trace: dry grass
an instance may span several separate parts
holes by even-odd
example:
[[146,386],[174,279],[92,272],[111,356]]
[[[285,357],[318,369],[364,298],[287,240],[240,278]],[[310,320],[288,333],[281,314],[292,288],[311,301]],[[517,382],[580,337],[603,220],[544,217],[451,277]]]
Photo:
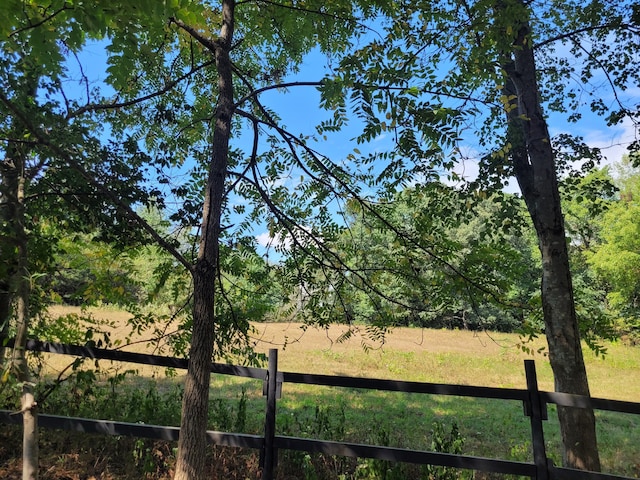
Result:
[[[257,350],[279,349],[279,370],[430,382],[525,388],[523,359],[535,357],[541,389],[552,390],[553,384],[548,360],[543,354],[527,355],[517,348],[518,335],[478,333],[462,331],[398,328],[388,333],[382,342],[371,341],[364,330],[356,330],[348,340],[338,342],[350,328],[343,325],[333,325],[325,329],[306,328],[296,323],[254,324],[254,338]],[[385,431],[392,446],[428,449],[428,430],[434,421],[457,421],[465,440],[465,454],[530,461],[529,429],[520,405],[438,396],[409,396],[405,394],[331,389],[301,385],[286,385],[278,407],[280,420],[293,419],[308,427],[317,427],[318,406],[332,416],[345,407],[343,422],[339,427],[350,442],[377,443]],[[106,480],[142,478],[139,465],[133,465],[131,455],[138,447],[138,440],[93,438],[85,449],[86,436],[75,437],[69,433],[53,433],[44,437],[41,478],[102,478]],[[604,361],[585,351],[593,396],[640,402],[640,348],[610,343],[608,355]],[[599,434],[605,468],[609,472],[634,476],[639,472],[635,419],[605,412],[598,416]],[[231,377],[215,376],[212,380],[212,397],[224,397],[235,406],[241,389],[247,386],[248,406],[247,432],[260,431],[264,405],[260,382],[249,382]],[[257,472],[257,452],[240,453],[219,448],[219,456],[211,459],[211,478],[252,478]],[[20,435],[17,429],[5,432],[5,441],[0,443],[0,477],[19,478]],[[145,478],[157,480],[170,478],[174,444],[146,441],[143,446],[159,456],[157,471]],[[129,333],[127,313],[112,310],[91,310],[92,315],[112,323],[107,329],[113,338],[125,338]],[[114,362],[113,368],[138,370],[139,377],[130,377],[136,389],[153,376],[154,382],[163,377],[163,369]],[[548,451],[557,458],[559,447],[558,423],[551,414],[545,428]],[[46,359],[47,373],[54,374],[73,360],[67,356],[50,355]],[[134,344],[122,347],[129,351],[152,353],[154,347],[141,337],[133,337]],[[278,478],[299,478],[300,464],[283,452],[282,463],[298,473],[293,477],[282,474]],[[79,312],[78,308],[56,307],[51,310],[53,316]],[[530,345],[535,350],[546,345],[542,338]],[[288,434],[286,423],[278,425],[279,434]],[[317,478],[336,478],[330,474]],[[182,380],[179,376],[168,383]],[[99,462],[109,458],[117,461]]]
[[[300,323],[255,323],[253,337],[258,351],[266,352],[271,348],[279,349],[279,368],[283,371],[329,374],[430,382],[505,387],[525,388],[524,358],[536,359],[540,389],[553,390],[552,372],[547,357],[542,354],[526,354],[516,347],[520,342],[519,336],[512,334],[408,328],[395,328],[385,336],[384,341],[375,341],[368,338],[364,328],[333,325],[323,329],[310,327],[305,329]],[[626,346],[619,343],[608,343],[608,355],[602,360],[585,348],[585,358],[593,396],[628,401],[640,401],[640,348]],[[126,324],[127,314],[118,310],[89,310],[96,317],[111,321],[114,325],[110,330],[113,338],[124,338],[129,332]],[[151,353],[154,348],[141,337],[133,337],[135,343],[124,350]],[[139,365],[122,367],[137,369],[142,376],[161,375],[162,369]],[[56,315],[80,312],[76,307],[52,307],[51,314]],[[47,361],[53,372],[70,359],[57,356]],[[542,338],[526,346],[536,350],[547,345]],[[350,328],[355,331],[348,340],[338,341]]]
[[[374,343],[358,334],[341,344],[336,341],[349,327],[333,325],[326,329],[302,329],[300,324],[274,324],[257,324],[257,348],[266,351],[271,347],[280,349],[279,356],[280,370],[289,371],[384,378],[405,380],[505,387],[525,388],[524,359],[535,358],[541,390],[553,390],[553,380],[548,358],[543,354],[525,354],[517,346],[520,342],[519,335],[496,333],[406,328],[396,328],[386,335],[384,343]],[[604,359],[597,357],[585,347],[584,352],[593,396],[640,402],[640,348],[608,343],[608,354]],[[546,341],[538,339],[527,346],[535,350],[546,345]],[[369,342],[374,349],[367,352],[362,347],[362,342]]]

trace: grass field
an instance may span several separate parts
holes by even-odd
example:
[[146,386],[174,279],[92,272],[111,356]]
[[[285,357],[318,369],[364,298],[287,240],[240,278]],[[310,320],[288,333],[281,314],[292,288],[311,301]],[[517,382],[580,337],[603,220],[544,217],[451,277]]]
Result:
[[[300,325],[267,324],[259,326],[261,337],[276,345],[286,338],[290,341],[285,350],[279,353],[280,370],[442,383],[517,388],[525,388],[524,359],[535,359],[541,389],[553,391],[553,379],[548,360],[543,354],[526,355],[515,346],[519,341],[518,335],[441,330],[395,329],[376,350],[363,351],[358,337],[341,344],[331,343],[347,327],[333,326],[327,331],[308,330],[299,337]],[[302,406],[312,409],[314,403],[330,405],[345,405],[347,420],[351,420],[355,430],[367,424],[371,441],[380,436],[379,427],[386,428],[384,435],[393,445],[428,449],[430,432],[433,422],[457,423],[465,440],[465,453],[469,454],[517,460],[531,460],[528,420],[523,414],[521,405],[513,402],[462,398],[359,391],[341,392],[315,387],[286,385],[279,405],[281,410],[297,411]],[[586,362],[593,397],[640,402],[640,349],[619,344],[607,344],[608,355],[603,359],[585,349]],[[599,438],[605,470],[636,477],[640,475],[640,419],[629,415],[597,411]],[[549,453],[560,463],[559,427],[554,412],[551,408],[545,430]],[[538,339],[533,346],[534,351],[547,344]],[[362,430],[354,436],[363,441]]]
[[[312,328],[304,329],[298,324],[255,324],[256,350],[279,349],[279,370],[284,371],[355,376],[413,381],[516,388],[525,388],[524,359],[535,358],[541,390],[553,390],[552,372],[544,354],[527,355],[517,348],[518,335],[438,330],[399,328],[388,334],[383,343],[372,342],[357,333],[345,343],[336,341],[348,327],[335,326],[322,330]],[[386,445],[430,450],[438,427],[449,433],[454,424],[459,428],[464,454],[528,461],[532,458],[528,418],[523,415],[522,405],[516,402],[293,385],[285,385],[278,406],[278,434]],[[236,426],[245,433],[261,433],[264,408],[261,382],[215,375],[212,381],[210,429],[229,430]],[[640,348],[607,343],[608,355],[603,359],[585,351],[592,396],[640,402]],[[604,471],[627,476],[640,477],[640,419],[631,415],[597,412],[599,441]],[[313,458],[293,453],[280,452],[283,471],[294,469],[293,477],[283,473],[281,478],[338,478],[340,468],[349,470],[351,475],[342,478],[407,478],[408,473],[397,468],[398,476],[390,475],[394,468],[369,462],[350,464],[339,459]],[[139,373],[122,382],[117,388],[145,392],[159,385],[163,392],[172,392],[180,382],[182,374],[167,378],[162,370],[132,365],[120,365],[118,372],[133,368]],[[545,434],[549,455],[560,464],[559,434],[555,412],[550,408]],[[114,321],[113,336],[123,335],[122,325],[126,319],[121,312],[98,311],[94,314]],[[70,359],[50,356],[45,359],[51,375]],[[176,424],[179,420],[179,405],[161,415],[164,422]],[[546,344],[539,339],[529,346],[536,350]],[[146,351],[145,342],[136,344],[131,350]],[[236,421],[242,409],[243,417],[240,424]],[[100,417],[100,409],[93,408],[95,415]]]

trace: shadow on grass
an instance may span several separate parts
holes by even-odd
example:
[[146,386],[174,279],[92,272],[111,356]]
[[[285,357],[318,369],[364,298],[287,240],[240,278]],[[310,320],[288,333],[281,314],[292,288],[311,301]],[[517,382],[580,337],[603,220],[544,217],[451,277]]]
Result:
[[[532,461],[529,420],[519,402],[498,400],[286,384],[277,407],[277,435],[281,435],[435,451],[458,440],[459,451],[453,453],[528,462]],[[182,394],[180,382],[175,378],[141,378],[132,374],[118,377],[117,381],[96,377],[87,372],[63,384],[41,403],[43,413],[173,426],[179,425]],[[71,470],[71,463],[91,459],[105,479],[149,478],[158,479],[170,478],[176,444],[148,440],[102,437],[54,431],[42,431],[41,447],[50,469],[62,465]],[[277,478],[349,479],[438,478],[468,478],[472,473],[449,470],[437,471],[432,467],[394,464],[376,460],[343,458],[302,452],[280,451]],[[265,402],[260,381],[215,375],[211,384],[209,429],[254,434],[263,433]],[[640,472],[637,432],[640,428],[640,417],[608,412],[597,412],[602,461],[607,472],[628,476],[639,476]],[[220,448],[211,448],[212,478],[257,478],[259,452]],[[0,478],[14,478],[1,475],[20,454],[20,438],[14,426],[3,430],[3,446],[0,450]],[[550,407],[545,433],[548,454],[556,464],[560,464],[560,440],[555,409]],[[495,478],[499,476],[475,474],[476,478]],[[12,408],[8,396],[2,408]],[[106,459],[118,459],[113,465]],[[457,438],[453,438],[453,428],[457,431]]]

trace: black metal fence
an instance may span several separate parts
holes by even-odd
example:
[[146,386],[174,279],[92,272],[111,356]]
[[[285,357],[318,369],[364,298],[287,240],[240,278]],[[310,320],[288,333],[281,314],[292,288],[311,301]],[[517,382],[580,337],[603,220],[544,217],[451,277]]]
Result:
[[[264,384],[263,391],[266,398],[264,435],[256,435],[208,431],[208,441],[216,445],[256,449],[261,451],[262,480],[273,480],[278,450],[293,450],[340,456],[365,458],[467,469],[490,473],[509,474],[544,480],[563,480],[574,479],[595,480],[632,478],[558,467],[548,458],[545,447],[543,421],[547,419],[546,405],[551,404],[570,407],[599,409],[640,415],[640,403],[610,400],[559,393],[539,391],[534,361],[525,359],[527,389],[517,389],[399,381],[285,372],[278,371],[278,353],[275,349],[269,351],[268,369],[264,369],[212,363],[211,373],[239,376],[261,380]],[[284,383],[294,383],[375,390],[509,400],[522,402],[530,423],[534,463],[388,447],[282,436],[276,434],[276,405]],[[180,428],[39,414],[39,423],[41,427],[110,435],[122,435],[171,441],[178,441]],[[183,369],[187,368],[189,360],[183,359],[30,340],[27,345],[28,350]],[[0,423],[21,423],[21,416],[0,409]]]

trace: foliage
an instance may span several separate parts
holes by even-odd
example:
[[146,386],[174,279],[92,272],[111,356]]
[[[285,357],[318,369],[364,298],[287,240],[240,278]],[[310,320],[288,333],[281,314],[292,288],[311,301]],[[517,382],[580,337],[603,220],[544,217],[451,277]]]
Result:
[[[343,105],[348,97],[355,114],[365,123],[358,141],[371,141],[384,133],[393,135],[394,150],[355,157],[365,169],[376,160],[386,167],[377,169],[379,184],[385,187],[413,181],[427,182],[434,177],[468,181],[469,188],[502,189],[514,173],[509,161],[512,145],[507,142],[503,106],[508,101],[503,92],[504,72],[499,68],[515,37],[517,18],[525,18],[523,8],[531,15],[534,46],[543,88],[542,101],[548,110],[564,112],[571,121],[577,121],[584,110],[594,109],[616,125],[625,117],[635,118],[638,112],[618,99],[607,112],[598,89],[600,77],[609,75],[611,94],[634,86],[638,70],[625,63],[617,63],[637,41],[636,12],[628,2],[591,3],[586,9],[578,2],[501,2],[501,12],[494,10],[491,1],[470,2],[415,2],[394,13],[383,26],[384,39],[377,38],[343,57],[334,77],[328,80],[323,91],[325,106]],[[591,169],[601,158],[598,151],[588,147],[583,139],[563,133],[553,138],[559,176],[575,179]],[[480,172],[477,178],[464,179],[458,166],[478,161]],[[451,35],[436,35],[445,30]]]
[[[326,269],[329,265],[345,274],[351,267],[335,256],[327,263],[321,259],[332,254],[316,241],[320,237],[348,251],[344,238],[348,235],[334,222],[328,201],[358,191],[346,170],[307,149],[311,136],[298,143],[286,131],[278,130],[277,117],[250,93],[282,80],[306,50],[318,44],[327,52],[346,46],[352,31],[334,26],[346,20],[361,29],[352,6],[332,5],[331,15],[316,15],[314,4],[299,5],[295,16],[270,4],[248,5],[238,12],[243,54],[235,53],[242,121],[236,123],[269,131],[269,147],[252,152],[232,151],[229,187],[235,192],[224,219],[235,227],[223,233],[230,243],[244,247],[224,249],[226,276],[221,282],[223,300],[218,307],[227,324],[245,325],[248,319],[263,319],[282,302],[281,293],[254,294],[278,276],[284,289],[293,289],[307,283],[308,306],[314,319],[351,316],[349,308],[363,311],[356,318],[369,318],[373,324],[425,324],[421,298],[430,284],[428,295],[443,324],[481,327],[504,317],[475,294],[470,302],[445,316],[440,305],[475,291],[459,278],[429,268],[429,261],[437,263],[464,254],[467,262],[451,265],[471,272],[476,279],[492,273],[490,262],[480,269],[483,260],[505,258],[470,244],[466,253],[461,242],[451,242],[423,217],[414,227],[430,238],[435,257],[419,253],[405,255],[411,245],[402,245],[398,232],[383,234],[407,264],[401,266],[407,273],[418,261],[432,278],[402,286],[389,266],[375,275],[343,278]],[[42,10],[32,1],[24,6],[7,5],[6,52],[7,82],[18,87],[20,77],[10,60],[22,57],[24,66],[35,71],[47,101],[34,105],[55,136],[64,130],[66,146],[86,140],[87,133],[110,123],[116,142],[103,144],[94,138],[84,144],[94,157],[95,177],[130,204],[156,202],[162,205],[164,192],[182,200],[170,215],[178,232],[197,224],[207,151],[208,127],[196,119],[206,117],[213,76],[205,53],[186,41],[188,37],[160,19],[170,18],[213,27],[219,20],[219,10],[204,11],[202,5],[148,5],[134,13],[131,5],[67,5],[59,10],[53,4]],[[350,107],[366,123],[360,142],[393,131],[399,148],[383,153],[351,156],[363,166],[359,181],[374,171],[382,189],[395,188],[414,177],[425,180],[447,175],[454,180],[460,176],[449,168],[464,156],[456,147],[464,120],[485,107],[491,112],[501,105],[499,93],[482,86],[482,82],[500,80],[479,56],[485,50],[496,53],[504,41],[480,14],[483,2],[476,3],[458,19],[487,32],[486,43],[464,51],[464,35],[434,38],[417,26],[431,24],[436,28],[451,20],[446,9],[418,4],[402,11],[384,4],[362,8],[363,18],[380,6],[393,22],[381,21],[389,41],[374,41],[342,59],[335,78],[326,80],[321,87],[325,107],[336,107],[332,119],[319,126],[321,135],[341,127],[348,118],[342,88],[351,88]],[[94,229],[92,234],[117,242],[116,231],[103,226],[117,224],[131,235],[130,222],[105,202],[90,207],[85,200],[100,198],[74,169],[48,168],[44,177],[33,184],[34,206],[63,229]],[[593,6],[573,18],[570,4],[555,8],[535,4],[534,15],[541,50],[552,48],[552,39],[571,45],[569,52],[584,61],[573,66],[550,59],[540,71],[551,79],[544,93],[551,110],[559,109],[563,98],[575,109],[581,106],[573,85],[563,97],[558,79],[580,69],[580,77],[588,81],[597,65],[570,36],[557,36],[552,24],[618,24],[625,6],[615,4],[607,11]],[[66,279],[48,272],[68,284],[62,292],[69,300],[89,285],[106,300],[129,302],[141,298],[141,284],[147,298],[183,309],[189,299],[176,294],[190,287],[187,279],[168,280],[176,271],[176,262],[167,258],[154,267],[159,286],[148,280],[150,272],[135,280],[99,274],[78,268]],[[91,39],[103,39],[110,53],[107,80],[117,94],[108,99],[109,89],[88,89],[83,100],[69,96],[63,85],[73,75],[64,53],[77,52]],[[289,257],[282,270],[247,260],[255,247],[251,227],[274,208],[277,214],[270,226],[271,235],[295,240],[290,249],[280,248]],[[468,199],[485,194],[475,186],[499,186],[510,171],[504,161],[509,151],[491,146],[503,141],[497,129],[495,134],[480,137],[490,152],[480,158],[482,176],[470,187]],[[580,140],[564,136],[556,138],[560,170],[570,172],[572,159],[598,159]],[[293,190],[273,182],[297,165],[303,165],[309,175]],[[618,48],[616,42],[606,45],[599,29],[581,33],[592,38],[598,54]],[[624,89],[635,73],[625,65],[611,64],[617,68],[613,84]],[[139,190],[144,169],[157,173],[161,189]],[[458,208],[458,224],[473,214],[454,203],[430,209],[432,217],[449,213],[442,209]],[[41,45],[34,39],[43,31],[35,26],[40,20],[59,29],[47,31],[58,40]],[[134,254],[132,262],[149,267],[158,253]],[[326,184],[330,165],[341,194],[328,194]],[[442,77],[438,70],[449,62],[461,66],[459,74]],[[575,199],[590,199],[604,184],[595,182]],[[186,181],[179,183],[169,167],[190,169]],[[518,304],[531,303],[529,285],[516,294]],[[504,209],[493,229],[507,228],[508,212]],[[192,81],[190,88],[179,89],[167,78]],[[315,294],[329,290],[342,297],[339,302]],[[106,294],[111,285],[125,294],[125,299]],[[392,209],[380,205],[377,215],[393,217]],[[488,325],[511,329],[513,321]],[[243,268],[257,287],[250,286],[243,277]],[[373,293],[384,284],[387,298]],[[263,271],[261,279],[252,272],[252,264]],[[255,172],[243,168],[250,156]],[[595,101],[587,105],[600,111],[604,107]],[[127,123],[126,116],[135,113],[136,123]],[[621,109],[612,121],[632,111]],[[96,215],[95,221],[84,224],[88,214]],[[77,119],[71,129],[64,117]],[[247,213],[245,220],[237,221],[236,213]],[[288,41],[274,47],[275,37]],[[188,237],[177,241],[188,249]],[[584,283],[586,293],[593,283],[588,279]],[[315,32],[311,37],[300,35],[301,31]],[[82,193],[82,205],[72,203]],[[592,234],[576,230],[586,240]],[[136,19],[146,18],[143,29]],[[155,53],[168,51],[166,59]],[[380,78],[388,85],[379,89]],[[250,43],[243,33],[251,31]],[[477,230],[469,223],[468,233]],[[195,159],[193,169],[186,161]]]
[[[131,218],[111,201],[117,197],[121,203],[151,203],[155,188],[142,184],[144,173],[143,166],[148,159],[134,142],[116,144],[101,140],[102,128],[96,118],[70,119],[71,110],[78,107],[78,102],[65,94],[63,84],[70,76],[65,59],[79,52],[87,38],[100,35],[99,31],[91,29],[91,17],[96,15],[83,5],[74,7],[58,2],[42,8],[37,2],[11,2],[5,7],[6,18],[0,36],[0,54],[2,93],[0,97],[2,170],[0,174],[3,248],[0,254],[3,279],[14,277],[20,266],[29,272],[28,280],[32,294],[25,309],[35,317],[44,312],[46,296],[52,293],[45,283],[62,270],[56,264],[64,248],[74,249],[75,245],[64,242],[90,232],[104,241],[123,246],[142,242],[145,237],[137,232],[127,232]],[[95,300],[108,293],[125,298],[130,286],[123,271],[117,272],[115,286],[103,263],[90,272],[74,272],[69,280],[73,292],[59,284],[64,295],[75,295],[79,288]],[[13,304],[18,292],[16,281],[9,281],[4,290],[1,324],[6,326],[17,320],[11,309],[3,306]],[[13,184],[21,185],[19,195],[11,191]],[[103,194],[109,188],[111,196]]]
[[[161,300],[177,311],[194,310],[180,317],[172,347],[185,355],[192,328],[196,340],[205,338],[198,326],[213,334],[215,356],[256,361],[250,338],[250,320],[264,319],[284,303],[317,322],[365,319],[373,336],[382,337],[390,324],[418,324],[436,319],[461,318],[463,326],[509,329],[515,324],[534,325],[540,318],[538,300],[531,290],[534,266],[526,241],[519,241],[510,222],[521,219],[519,201],[500,192],[515,171],[512,163],[520,144],[505,120],[514,105],[507,87],[512,56],[535,45],[544,106],[577,122],[586,107],[614,125],[639,114],[615,95],[640,80],[630,52],[637,49],[638,8],[626,2],[592,3],[582,9],[579,2],[476,1],[472,2],[356,3],[306,1],[289,4],[238,1],[235,17],[223,16],[223,10],[202,2],[54,2],[8,2],[6,22],[0,27],[2,79],[2,134],[5,157],[19,150],[27,162],[27,228],[34,251],[29,260],[34,279],[65,301],[105,301],[133,305],[142,298]],[[284,76],[297,71],[304,54],[315,48],[337,57],[335,77],[308,84],[320,88],[323,106],[334,111],[317,129],[317,136],[291,133],[262,101],[261,93],[284,88]],[[347,125],[347,105],[364,125],[356,140],[364,144],[392,133],[393,145],[388,151],[362,154],[356,149],[343,160],[327,158],[310,146],[314,141]],[[558,173],[578,178],[598,161],[600,155],[580,138],[562,133],[553,140]],[[602,291],[585,269],[576,283],[582,331],[596,335],[605,330],[608,320],[601,303]],[[607,300],[626,317],[634,315],[621,309],[635,293],[624,290],[634,265],[633,246],[625,246],[616,277],[601,267],[597,273],[614,287]],[[93,89],[78,55],[92,39],[108,52],[104,83]],[[286,260],[276,267],[260,258],[254,238],[256,224],[265,224]],[[454,192],[437,182],[464,180],[455,166],[466,160],[464,142],[472,144],[481,175]],[[220,124],[253,134],[253,144],[243,152],[235,145],[221,149]],[[136,307],[131,327],[165,334],[155,318]],[[135,210],[152,204],[168,214],[171,225],[154,225]],[[380,32],[350,50],[354,35],[370,33],[361,21],[379,13]],[[70,96],[65,86],[72,77],[70,59],[76,59],[84,92]],[[13,273],[17,263],[13,250],[2,245],[0,273]],[[359,216],[348,228],[335,219],[347,198],[355,200],[344,215]],[[594,87],[604,77],[616,100],[605,103]],[[590,265],[609,264],[606,247],[599,247]],[[514,48],[528,17],[535,33]],[[17,236],[10,222],[2,223],[3,241]],[[207,249],[209,217],[213,215],[214,247]],[[163,257],[153,247],[139,248],[154,241],[172,256]],[[597,233],[575,229],[585,243]],[[365,201],[362,188],[371,186],[379,190]],[[137,261],[141,273],[139,279],[128,275]],[[297,292],[284,299],[277,286]],[[205,301],[188,293],[213,292]],[[58,225],[44,235],[40,223]],[[196,272],[214,272],[202,283]],[[607,246],[619,242],[602,234]],[[586,161],[583,169],[575,168],[575,160]],[[196,313],[216,311],[210,319]],[[299,172],[301,181],[285,181]],[[355,233],[361,244],[349,243]]]
[[612,202],[607,211],[603,213],[596,223],[601,232],[601,240],[587,256],[587,262],[598,277],[605,283],[607,304],[617,318],[618,327],[622,334],[633,340],[638,337],[639,318],[638,311],[638,273],[640,266],[640,245],[637,240],[640,227],[638,220],[639,209],[637,199],[640,192],[637,187],[639,175],[637,170],[629,169],[628,160],[620,165],[620,170],[626,173],[616,180],[621,187],[618,201]]
[[132,278],[130,273],[133,269],[133,262],[129,256],[121,253],[112,246],[98,240],[99,233],[62,236],[57,245],[55,271],[41,280],[42,287],[48,289],[51,300],[70,305],[93,305],[101,303],[125,306],[136,301],[140,296],[140,285]]
[[594,352],[603,354],[607,352],[602,346],[600,340],[615,338],[615,333],[612,323],[612,313],[606,300],[606,287],[595,271],[588,263],[588,259],[602,242],[602,218],[616,202],[615,195],[617,188],[611,175],[609,166],[592,171],[583,177],[567,177],[562,183],[563,207],[568,240],[577,316],[582,337]]
[[533,295],[536,273],[530,246],[518,235],[525,223],[519,215],[506,216],[497,197],[478,202],[475,194],[468,198],[464,192],[438,183],[432,183],[424,186],[405,189],[390,201],[367,204],[364,208],[354,202],[350,205],[349,224],[333,247],[340,253],[346,273],[340,277],[327,275],[331,288],[319,288],[324,294],[320,304],[314,303],[312,309],[316,315],[324,308],[338,321],[363,323],[381,327],[385,325],[404,325],[513,331],[521,326],[524,317],[530,315],[529,298]]
[[[431,433],[432,437],[431,449],[435,452],[457,454],[462,454],[465,439],[461,434],[455,421],[451,425],[450,431],[447,431],[444,423],[434,423]],[[473,472],[463,473],[458,470],[448,467],[427,466],[428,475],[425,477],[429,479],[448,480],[454,480],[460,478],[465,478]]]
[[[473,191],[501,191],[511,175],[516,177],[536,232],[542,261],[540,297],[546,333],[558,391],[587,395],[589,388],[580,345],[579,331],[557,178],[566,172],[575,173],[574,161],[584,159],[588,170],[599,158],[599,152],[586,146],[579,137],[563,134],[550,138],[547,113],[560,110],[568,121],[577,121],[584,108],[603,117],[611,126],[626,118],[635,122],[640,114],[634,106],[621,103],[618,93],[638,84],[638,66],[612,61],[610,56],[638,46],[637,11],[627,2],[592,2],[586,9],[578,2],[479,1],[414,2],[390,17],[383,35],[344,57],[334,77],[345,91],[341,99],[329,90],[325,96],[326,105],[343,106],[347,91],[364,126],[357,140],[368,143],[388,130],[394,134],[394,149],[373,159],[386,162],[391,166],[376,177],[386,190],[417,177],[422,184],[443,174],[451,181],[461,180],[454,168],[465,161],[465,143],[478,150],[479,178],[466,184]],[[596,471],[600,469],[593,411],[561,408],[557,409],[565,442],[563,465]],[[606,77],[614,102],[606,105],[596,93],[590,79],[596,75]],[[568,45],[572,61],[553,55],[556,44]],[[562,77],[579,73],[581,96]],[[372,159],[366,156],[359,161],[366,166]],[[561,66],[562,74],[557,76],[556,64]]]
[[562,184],[563,204],[567,234],[574,248],[580,251],[589,251],[596,244],[601,242],[601,226],[599,221],[602,216],[616,200],[616,194],[618,190],[611,175],[610,167],[597,168],[582,176],[571,176],[564,179]]

